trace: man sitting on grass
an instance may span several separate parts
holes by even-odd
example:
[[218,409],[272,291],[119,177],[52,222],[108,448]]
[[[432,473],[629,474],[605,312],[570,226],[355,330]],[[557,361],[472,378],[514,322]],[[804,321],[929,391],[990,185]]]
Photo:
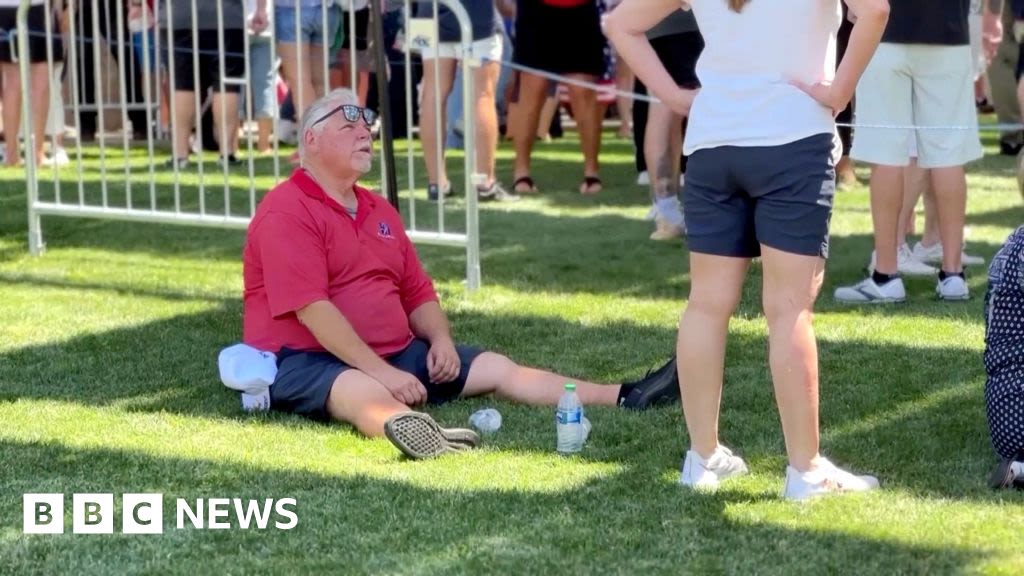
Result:
[[[455,344],[430,278],[425,274],[397,213],[387,202],[357,185],[357,180],[371,169],[373,154],[371,131],[375,113],[359,106],[354,93],[344,89],[334,91],[309,106],[300,130],[299,151],[302,166],[262,200],[249,227],[244,252],[244,343],[278,355],[278,372],[270,391],[273,408],[323,420],[333,419],[349,423],[368,436],[386,435],[407,456],[421,458],[474,447],[480,440],[471,430],[449,430],[439,427],[430,416],[409,409],[425,403],[440,404],[460,397],[489,394],[532,405],[554,405],[562,393],[566,377],[518,365],[502,355]],[[674,359],[641,381],[615,386],[577,382],[577,392],[584,403],[638,409],[679,399],[679,390]]]

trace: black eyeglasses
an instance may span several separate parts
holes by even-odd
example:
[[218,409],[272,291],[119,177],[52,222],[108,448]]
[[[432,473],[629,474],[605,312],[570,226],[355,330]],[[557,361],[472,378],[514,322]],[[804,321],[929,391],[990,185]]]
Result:
[[377,113],[370,109],[355,105],[349,104],[343,104],[333,109],[314,122],[311,127],[319,124],[338,112],[342,112],[345,119],[350,122],[356,122],[361,116],[367,127],[371,127],[377,119]]

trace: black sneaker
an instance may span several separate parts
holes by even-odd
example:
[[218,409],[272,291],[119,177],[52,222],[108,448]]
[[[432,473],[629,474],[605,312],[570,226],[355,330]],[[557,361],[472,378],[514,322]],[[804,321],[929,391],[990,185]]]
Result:
[[442,191],[437,184],[429,184],[427,188],[428,198],[431,201],[437,201],[441,193],[445,197],[450,197],[453,193],[451,183],[449,182]]
[[409,411],[396,414],[387,420],[384,425],[385,435],[395,446],[407,456],[414,459],[423,459],[436,457],[451,452],[459,452],[476,447],[480,441],[479,435],[474,431],[466,429],[449,429],[441,428],[432,417],[424,413]]
[[1017,143],[1000,140],[1000,154],[1002,155],[1016,157],[1024,147],[1024,143]]
[[653,371],[649,371],[640,381],[623,383],[623,387],[631,389],[619,399],[619,407],[636,410],[642,410],[655,406],[677,402],[680,398],[680,391],[676,359],[674,355],[667,363]]
[[226,156],[227,157],[222,156],[218,158],[217,163],[218,166],[221,167],[226,163],[229,167],[241,165],[242,161],[234,154],[230,154]]

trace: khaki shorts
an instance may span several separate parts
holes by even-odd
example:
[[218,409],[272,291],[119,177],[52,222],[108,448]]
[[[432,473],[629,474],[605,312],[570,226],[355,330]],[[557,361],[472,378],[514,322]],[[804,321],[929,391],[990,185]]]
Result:
[[919,165],[924,168],[958,167],[983,156],[978,133],[970,46],[911,45],[882,43],[869,64],[856,90],[856,124],[878,126],[918,126],[927,128],[915,129],[857,127],[850,156],[856,160],[880,165],[906,166],[909,162],[912,139],[916,145]]
[[[475,41],[471,45],[471,62],[474,67],[478,67],[481,60],[500,63],[503,55],[503,37],[499,33],[487,38]],[[460,59],[464,58],[462,44],[455,42],[441,42],[437,46],[426,47],[419,49],[422,59]]]

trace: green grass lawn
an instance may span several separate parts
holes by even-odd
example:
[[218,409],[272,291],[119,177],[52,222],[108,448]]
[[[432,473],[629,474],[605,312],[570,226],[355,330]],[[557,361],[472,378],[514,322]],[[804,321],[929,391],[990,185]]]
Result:
[[[934,300],[934,280],[910,279],[906,305],[881,309],[841,308],[830,299],[835,285],[859,280],[873,241],[866,186],[839,194],[833,222],[832,254],[817,317],[820,350],[823,451],[837,462],[882,478],[883,492],[796,505],[782,500],[783,444],[765,356],[766,326],[760,310],[760,270],[755,266],[730,331],[721,438],[746,458],[753,472],[712,495],[696,495],[677,486],[679,460],[688,443],[681,411],[675,407],[634,414],[607,407],[587,409],[595,431],[579,457],[556,456],[552,410],[477,399],[429,410],[444,424],[462,426],[478,407],[497,406],[505,424],[478,452],[425,462],[405,461],[387,441],[363,439],[347,426],[318,424],[279,414],[251,416],[241,413],[237,396],[220,385],[215,366],[217,351],[241,338],[241,232],[53,217],[42,220],[48,251],[38,258],[27,255],[24,174],[8,169],[0,175],[0,573],[432,573],[497,573],[1019,574],[1024,572],[1024,493],[991,493],[984,484],[996,460],[988,440],[983,397],[983,269],[970,270],[971,302],[947,305]],[[631,148],[624,140],[607,139],[602,157],[606,190],[594,199],[574,192],[582,173],[575,140],[539,145],[534,176],[545,194],[514,204],[482,207],[483,290],[470,295],[464,291],[464,252],[424,245],[419,252],[438,286],[458,340],[500,350],[516,360],[608,383],[636,377],[669,355],[689,284],[684,244],[648,242],[647,192],[633,184]],[[1024,216],[1010,158],[998,157],[991,137],[987,157],[970,171],[969,251],[989,258]],[[166,530],[163,536],[87,536],[70,534],[71,493],[164,493]],[[298,527],[290,531],[175,529],[173,497],[297,498]],[[67,535],[22,535],[22,493],[65,493]],[[102,200],[97,149],[86,149],[84,169],[61,172],[62,199]],[[160,168],[150,197],[148,162],[137,153],[132,159],[133,201],[167,206],[174,179]],[[107,168],[108,203],[124,202],[124,159],[116,149]],[[204,206],[223,209],[223,177],[210,165]],[[179,181],[188,210],[198,205],[195,176]],[[244,213],[247,191],[229,189],[233,213]],[[448,225],[462,227],[459,201],[447,208]],[[510,181],[511,150],[503,148],[498,169]],[[416,206],[421,226],[437,214],[424,201]],[[248,186],[247,168],[234,169],[231,185]],[[257,173],[272,174],[270,160],[260,159]],[[43,183],[43,196],[53,198],[53,183]]]

